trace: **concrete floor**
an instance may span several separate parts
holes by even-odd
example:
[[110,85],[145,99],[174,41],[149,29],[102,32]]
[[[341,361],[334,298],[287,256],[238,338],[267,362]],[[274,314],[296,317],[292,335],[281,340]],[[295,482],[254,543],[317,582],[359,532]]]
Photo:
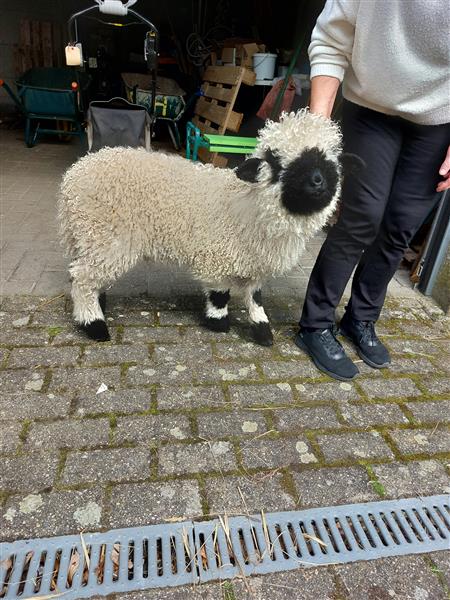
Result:
[[[14,294],[55,295],[69,290],[67,263],[58,240],[56,217],[56,196],[61,176],[67,167],[86,151],[85,143],[75,139],[66,144],[48,136],[31,149],[25,146],[21,131],[0,131],[0,191],[1,219],[0,242],[1,246],[0,293],[6,296]],[[144,293],[163,296],[197,290],[198,286],[187,272],[142,264],[126,275],[111,288],[110,293],[117,295],[138,295]],[[266,291],[303,298],[307,281],[323,239],[322,233],[311,241],[298,266],[288,276],[267,281]],[[389,287],[389,297],[417,297],[417,293],[412,289],[406,271],[399,271]]]

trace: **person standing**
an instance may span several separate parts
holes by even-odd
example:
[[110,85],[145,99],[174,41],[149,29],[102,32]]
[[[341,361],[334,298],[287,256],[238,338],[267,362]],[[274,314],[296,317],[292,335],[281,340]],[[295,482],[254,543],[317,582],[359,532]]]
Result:
[[443,0],[328,0],[314,28],[309,49],[311,68],[311,112],[330,118],[339,85],[343,81],[343,108],[342,127],[345,152],[356,154],[364,161],[366,167],[344,179],[340,214],[336,223],[330,230],[318,256],[310,278],[295,343],[308,353],[318,368],[336,379],[350,380],[360,372],[336,338],[335,311],[355,267],[350,299],[338,331],[352,341],[360,357],[373,368],[383,368],[391,363],[389,352],[377,336],[375,326],[383,306],[388,284],[397,269],[410,240],[433,208],[440,192],[450,188],[450,23],[448,16],[448,3]]

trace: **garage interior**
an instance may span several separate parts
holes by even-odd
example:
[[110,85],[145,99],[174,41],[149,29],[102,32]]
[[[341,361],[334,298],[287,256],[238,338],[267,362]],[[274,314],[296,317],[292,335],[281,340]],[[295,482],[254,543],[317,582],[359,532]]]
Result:
[[[189,2],[174,0],[169,4],[139,0],[132,8],[155,25],[159,33],[158,81],[171,81],[182,98],[176,117],[176,128],[164,118],[156,119],[153,129],[152,147],[185,154],[186,123],[193,119],[198,124],[198,106],[205,103],[200,91],[207,67],[234,65],[253,73],[259,65],[252,54],[276,55],[276,69],[264,80],[254,79],[240,85],[226,120],[225,131],[200,114],[200,122],[220,133],[253,137],[264,122],[262,115],[276,119],[289,92],[281,93],[293,80],[289,106],[295,110],[308,104],[309,89],[307,48],[314,23],[324,4],[324,0],[305,0],[295,3],[284,0],[193,0]],[[38,133],[28,149],[24,142],[25,116],[4,89],[0,89],[1,182],[2,192],[2,293],[57,293],[67,284],[65,263],[60,255],[55,222],[55,196],[60,176],[67,166],[87,150],[86,137],[72,135],[73,124],[56,120],[45,126],[65,130],[66,134],[52,135]],[[71,15],[93,5],[94,1],[62,0],[56,3],[50,0],[11,2],[0,0],[0,77],[16,95],[15,81],[32,67],[65,67],[65,47],[70,40],[67,24]],[[130,14],[126,17],[102,14],[96,9],[77,19],[77,40],[82,42],[83,68],[69,67],[88,76],[89,84],[79,94],[83,115],[91,101],[102,101],[118,96],[132,100],[133,81],[128,85],[122,74],[132,74],[138,79],[149,73],[143,52],[146,27]],[[449,310],[450,298],[448,270],[449,214],[447,204],[443,198],[416,236],[392,285],[408,295],[415,284],[427,295],[433,295],[445,310]],[[118,293],[140,293],[155,289],[155,271],[150,277],[142,271],[121,283]],[[213,154],[202,150],[198,156],[219,166],[235,167],[244,157],[238,154]],[[321,241],[319,237],[311,246],[309,255],[302,261],[300,281],[305,284]],[[177,285],[187,285],[187,275],[176,274]],[[278,76],[278,94],[270,91]],[[339,119],[339,98],[334,116]],[[145,287],[136,282],[144,276]],[[215,106],[226,109],[219,100]],[[23,256],[30,256],[23,267]]]

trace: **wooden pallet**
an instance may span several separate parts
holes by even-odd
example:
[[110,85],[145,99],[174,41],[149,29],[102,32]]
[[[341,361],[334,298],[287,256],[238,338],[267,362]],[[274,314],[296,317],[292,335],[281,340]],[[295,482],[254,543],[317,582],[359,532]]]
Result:
[[20,25],[20,43],[14,47],[14,55],[15,71],[16,75],[20,75],[32,67],[45,67],[62,66],[62,45],[60,25],[46,21],[32,21],[28,19],[22,19]]
[[[256,78],[256,74],[248,69],[242,67],[226,66],[211,66],[206,69],[204,76],[204,81],[201,87],[203,94],[199,99],[196,104],[192,121],[203,133],[214,134],[224,134],[227,130],[234,133],[238,133],[244,115],[233,110],[234,106],[241,84],[254,85]],[[210,162],[216,166],[224,167],[227,163],[227,158],[216,153],[211,153],[202,147],[199,151],[200,159],[205,162]]]

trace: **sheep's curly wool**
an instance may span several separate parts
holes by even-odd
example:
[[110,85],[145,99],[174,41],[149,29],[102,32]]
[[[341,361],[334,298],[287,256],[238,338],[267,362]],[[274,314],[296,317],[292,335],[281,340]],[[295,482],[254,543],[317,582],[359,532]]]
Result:
[[[231,287],[243,280],[259,282],[267,276],[285,273],[296,264],[307,240],[324,225],[334,209],[340,192],[340,183],[331,202],[322,211],[299,217],[288,212],[280,203],[281,183],[271,181],[272,171],[268,162],[261,162],[255,183],[249,183],[238,178],[234,171],[191,162],[179,156],[130,148],[117,147],[103,149],[80,159],[66,173],[62,182],[59,203],[59,218],[62,237],[72,261],[69,272],[79,288],[74,297],[93,287],[97,290],[113,281],[144,258],[157,262],[174,263],[187,267],[208,287],[216,290]],[[284,168],[306,148],[318,148],[339,170],[338,159],[341,149],[341,136],[338,126],[329,120],[303,110],[296,113],[283,114],[279,122],[268,122],[259,133],[259,144],[253,157],[262,157],[268,148],[275,152]],[[86,306],[75,315],[78,321],[86,322],[99,317],[99,312]]]

